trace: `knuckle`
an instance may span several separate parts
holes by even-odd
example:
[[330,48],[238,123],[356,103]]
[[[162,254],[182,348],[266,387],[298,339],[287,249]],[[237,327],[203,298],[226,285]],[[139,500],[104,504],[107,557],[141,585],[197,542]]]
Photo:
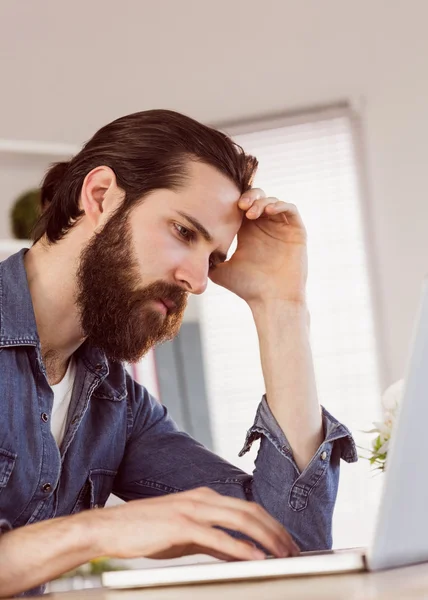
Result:
[[185,507],[186,511],[186,512],[190,512],[192,514],[196,513],[198,509],[199,503],[196,499],[189,499],[187,502]]
[[249,502],[249,507],[251,511],[257,515],[266,515],[266,512],[264,508],[259,504],[255,502]]
[[196,499],[205,499],[210,497],[214,495],[215,493],[214,491],[209,488],[205,486],[194,489],[194,490],[191,491],[191,496]]
[[180,514],[176,516],[171,520],[171,523],[174,527],[176,529],[179,531],[182,531],[183,527],[187,527],[191,524],[189,518],[184,514]]
[[179,515],[186,511],[186,507],[187,507],[189,503],[189,499],[187,498],[179,498],[181,499],[177,499],[173,506],[174,511]]
[[242,528],[246,528],[246,527],[249,523],[248,519],[248,515],[244,513],[238,511],[233,514],[234,527],[235,525],[242,532]]

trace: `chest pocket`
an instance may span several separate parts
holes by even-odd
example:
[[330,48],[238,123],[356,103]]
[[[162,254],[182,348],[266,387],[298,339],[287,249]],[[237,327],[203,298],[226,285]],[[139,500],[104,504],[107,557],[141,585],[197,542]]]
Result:
[[88,509],[104,507],[112,490],[114,478],[116,475],[117,471],[102,469],[92,469],[89,473],[88,479],[80,492],[77,500],[72,512],[72,514]]
[[17,455],[6,450],[0,448],[0,494],[7,485],[14,467]]

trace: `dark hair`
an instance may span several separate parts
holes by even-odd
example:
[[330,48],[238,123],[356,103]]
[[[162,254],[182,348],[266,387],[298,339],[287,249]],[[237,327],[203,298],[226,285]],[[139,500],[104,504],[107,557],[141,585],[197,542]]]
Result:
[[53,243],[61,239],[83,213],[79,208],[79,199],[84,178],[95,167],[105,165],[114,171],[118,186],[126,192],[123,208],[126,212],[148,193],[158,188],[177,189],[185,183],[187,173],[186,164],[191,159],[211,165],[230,178],[242,194],[250,188],[257,166],[257,159],[244,153],[243,149],[223,133],[176,112],[167,110],[151,110],[124,116],[101,128],[69,162],[62,162],[52,165],[42,183],[41,199],[43,212],[33,231],[33,238],[36,243],[45,234],[49,242]]

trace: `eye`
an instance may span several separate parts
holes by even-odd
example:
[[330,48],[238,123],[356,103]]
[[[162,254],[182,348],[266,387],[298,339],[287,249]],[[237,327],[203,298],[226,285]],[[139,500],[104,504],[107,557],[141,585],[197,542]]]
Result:
[[193,241],[195,237],[195,236],[194,232],[187,228],[177,223],[173,223],[176,230],[180,236],[182,238],[186,241]]
[[[178,223],[173,223],[174,227],[180,237],[186,242],[193,242],[197,238],[197,234],[190,229]],[[209,270],[215,269],[218,263],[215,259],[209,259]]]

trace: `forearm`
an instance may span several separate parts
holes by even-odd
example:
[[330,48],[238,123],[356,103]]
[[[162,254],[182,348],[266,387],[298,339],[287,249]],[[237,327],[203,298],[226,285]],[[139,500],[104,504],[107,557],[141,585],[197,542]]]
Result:
[[259,338],[261,361],[266,390],[267,403],[290,444],[296,464],[302,472],[323,440],[322,419],[317,395],[312,355],[309,339],[309,316],[305,304],[282,301],[271,301],[251,306]]
[[85,513],[73,516],[53,519],[13,530],[0,536],[0,597],[9,597],[16,594],[47,582],[62,574],[95,557],[97,553],[88,533]]

